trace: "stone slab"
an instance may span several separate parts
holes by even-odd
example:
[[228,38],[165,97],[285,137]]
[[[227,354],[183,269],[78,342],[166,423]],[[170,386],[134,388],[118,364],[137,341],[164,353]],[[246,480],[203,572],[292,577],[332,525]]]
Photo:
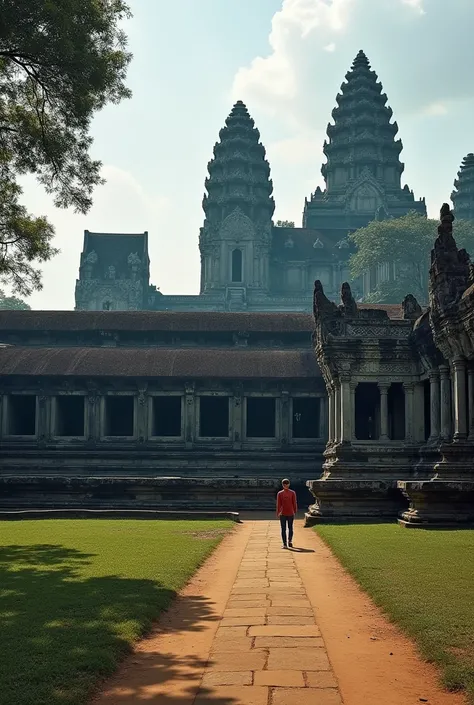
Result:
[[276,625],[280,626],[283,625],[300,625],[298,626],[307,625],[311,625],[315,624],[314,615],[300,615],[296,616],[276,615],[269,615],[267,618],[267,624],[275,626]]
[[267,612],[268,616],[313,616],[313,611],[311,607],[302,606],[296,605],[291,605],[273,606],[268,607]]
[[264,617],[266,613],[266,607],[264,606],[262,607],[244,607],[228,608],[224,611],[223,616],[224,619],[228,618],[249,617]]
[[218,638],[216,637],[213,642],[211,651],[229,652],[251,651],[252,645],[252,639],[245,637],[236,637],[235,639],[223,638]]
[[332,671],[306,671],[306,682],[307,686],[314,688],[337,688],[337,682],[335,677]]
[[328,658],[324,648],[313,648],[301,647],[299,648],[270,648],[268,660],[268,670],[281,670],[330,671],[330,666]]
[[257,685],[277,687],[304,687],[305,683],[304,679],[303,672],[299,671],[281,670],[273,671],[267,670],[265,671],[259,671],[254,674],[254,684]]
[[290,648],[294,649],[309,648],[313,648],[324,649],[324,643],[322,638],[314,637],[306,637],[274,636],[264,636],[260,637],[256,637],[254,642],[255,648]]
[[[194,701],[193,705],[216,705],[219,703],[237,705],[268,705],[268,688],[260,686],[216,686],[206,692],[199,692]],[[284,705],[289,705],[287,701]]]
[[257,625],[265,625],[265,617],[263,614],[262,616],[256,617],[247,616],[241,617],[235,617],[223,618],[221,621],[221,627],[242,626],[247,626],[249,627]]
[[265,625],[263,626],[255,626],[251,627],[248,633],[251,636],[277,636],[300,637],[320,637],[320,629],[315,625],[285,626],[286,625],[278,626]]
[[245,652],[225,652],[217,651],[212,654],[207,667],[212,671],[259,671],[263,670],[266,664],[267,654],[262,650],[256,650],[255,649]]
[[252,671],[209,671],[204,674],[202,681],[202,686],[203,688],[218,686],[247,686],[252,684]]
[[216,639],[232,639],[240,637],[247,637],[247,625],[222,625],[222,621],[216,633]]

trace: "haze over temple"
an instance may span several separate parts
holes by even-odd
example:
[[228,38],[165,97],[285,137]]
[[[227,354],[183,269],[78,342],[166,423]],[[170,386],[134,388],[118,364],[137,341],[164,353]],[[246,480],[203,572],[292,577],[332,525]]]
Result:
[[[426,215],[425,199],[416,200],[408,186],[400,186],[404,165],[400,162],[401,140],[396,139],[398,127],[387,104],[387,97],[364,52],[359,51],[336,98],[337,106],[332,113],[334,124],[328,124],[324,152],[328,161],[321,167],[326,189],[317,188],[304,202],[303,227],[276,227],[272,220],[275,208],[270,168],[259,132],[241,100],[235,104],[221,131],[208,167],[203,204],[205,219],[200,233],[201,277],[200,292],[196,295],[163,295],[149,282],[148,233],[137,235],[85,233],[79,278],[76,285],[76,310],[160,310],[306,312],[311,310],[311,287],[315,278],[322,282],[329,297],[336,299],[342,283],[350,279],[348,262],[352,247],[347,235],[377,218],[399,217],[413,210]],[[377,277],[385,274],[381,271],[372,282],[352,282],[356,298],[365,293],[364,287],[377,285]]]
[[[326,189],[317,188],[304,206],[303,227],[276,227],[271,171],[260,135],[244,103],[236,102],[220,133],[208,169],[203,202],[204,220],[199,237],[202,276],[198,295],[166,296],[149,283],[148,233],[119,234],[86,232],[76,288],[76,311],[0,311],[0,364],[3,391],[0,397],[0,508],[70,507],[146,509],[273,509],[277,477],[290,476],[302,506],[309,504],[308,485],[315,498],[306,522],[388,519],[415,525],[441,525],[474,522],[474,268],[466,251],[457,247],[453,234],[454,215],[444,203],[437,232],[433,227],[428,309],[423,310],[410,292],[399,304],[362,304],[359,299],[380,281],[397,273],[383,262],[360,281],[349,283],[348,260],[352,250],[348,234],[376,219],[395,218],[414,210],[426,216],[426,207],[402,181],[401,145],[384,92],[364,53],[359,52],[342,86],[324,147],[327,163],[321,167]],[[474,154],[464,158],[452,194],[456,217],[474,218]]]

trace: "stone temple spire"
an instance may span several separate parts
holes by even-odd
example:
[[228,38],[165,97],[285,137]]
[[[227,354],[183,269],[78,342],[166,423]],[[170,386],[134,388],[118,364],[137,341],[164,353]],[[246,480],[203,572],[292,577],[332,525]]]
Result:
[[303,223],[305,227],[318,229],[337,230],[339,238],[343,230],[350,231],[367,225],[381,209],[390,217],[399,217],[412,210],[426,214],[425,200],[415,201],[413,193],[406,185],[402,189],[400,181],[404,166],[400,159],[402,141],[396,138],[398,131],[397,123],[392,121],[393,112],[387,104],[387,98],[375,72],[371,68],[367,57],[361,49],[355,58],[336,99],[337,105],[332,112],[333,123],[327,125],[327,138],[322,149],[327,159],[321,170],[325,183],[325,190],[318,187],[305,204]]
[[209,175],[205,182],[206,192],[203,201],[205,220],[200,233],[201,273],[201,292],[214,294],[216,290],[224,291],[230,310],[244,310],[252,293],[267,291],[269,286],[269,268],[272,237],[272,217],[275,209],[270,169],[259,133],[243,102],[239,101],[234,106],[219,134],[220,140],[214,145],[214,155],[208,166]]
[[474,154],[470,153],[464,158],[459,171],[458,170],[457,178],[454,182],[454,189],[451,195],[451,199],[454,205],[454,212],[457,219],[465,219],[474,221]]
[[395,140],[398,129],[397,122],[390,122],[393,114],[391,108],[387,106],[387,97],[383,90],[376,73],[372,71],[366,54],[361,50],[357,55],[336,99],[337,106],[332,112],[334,123],[327,126],[328,141],[324,142],[324,152],[328,161],[322,168],[322,173],[327,183],[327,189],[341,191],[348,181],[358,177],[365,170],[375,178],[391,188],[400,188],[400,177],[405,169],[399,158],[402,147],[401,139]]
[[260,140],[260,134],[242,101],[237,101],[219,134],[220,140],[214,147],[214,156],[208,165],[209,176],[205,182],[207,192],[203,200],[203,209],[209,222],[221,222],[238,207],[254,222],[263,220],[271,221],[275,207],[272,196],[273,186],[270,176],[270,167],[265,157],[265,149]]

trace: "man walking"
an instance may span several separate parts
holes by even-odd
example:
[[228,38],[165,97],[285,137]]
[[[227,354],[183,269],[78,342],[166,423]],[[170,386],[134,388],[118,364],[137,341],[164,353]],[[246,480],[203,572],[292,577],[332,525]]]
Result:
[[[297,504],[296,493],[290,489],[290,481],[287,479],[282,479],[282,485],[283,489],[278,492],[276,509],[277,515],[280,520],[283,548],[293,547],[293,528],[294,518],[297,512]],[[288,528],[288,541],[287,538],[287,526]]]

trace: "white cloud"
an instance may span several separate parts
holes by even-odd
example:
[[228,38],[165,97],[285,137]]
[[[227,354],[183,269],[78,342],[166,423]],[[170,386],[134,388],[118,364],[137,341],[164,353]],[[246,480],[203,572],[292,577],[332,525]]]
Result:
[[423,108],[422,114],[428,116],[444,116],[449,112],[448,107],[445,103],[441,102],[433,102]]
[[413,8],[417,13],[421,14],[425,14],[424,5],[424,0],[402,0],[403,4],[405,4]]
[[335,42],[332,42],[330,43],[324,47],[324,50],[328,52],[334,52],[336,48],[336,46]]

